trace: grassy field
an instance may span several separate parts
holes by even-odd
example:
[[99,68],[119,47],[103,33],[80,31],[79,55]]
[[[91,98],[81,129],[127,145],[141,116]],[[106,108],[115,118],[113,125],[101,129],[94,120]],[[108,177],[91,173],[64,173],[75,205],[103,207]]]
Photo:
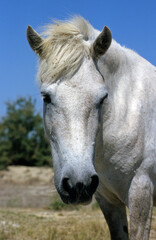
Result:
[[10,209],[0,209],[0,240],[100,240],[105,239],[109,240],[109,232],[100,210],[91,210],[87,208],[82,208],[78,210],[58,211],[52,211],[41,209]]
[[[102,214],[100,210],[95,203],[89,206],[83,207],[66,207],[61,204],[60,200],[58,201],[55,200],[51,206],[47,209],[41,208],[0,208],[0,240],[104,240],[102,239],[110,240],[109,230]],[[156,239],[156,209],[154,209],[152,223],[152,227],[150,236],[150,240]]]
[[[101,211],[95,202],[88,206],[68,206],[62,203],[57,194],[53,183],[51,169],[38,168],[12,167],[7,171],[0,172],[0,240],[105,240],[110,240],[108,228]],[[156,210],[154,207],[150,240],[156,240]]]
[[[101,212],[99,209],[94,209],[81,207],[77,210],[61,210],[57,211],[45,209],[36,209],[6,208],[0,209],[0,240],[105,240],[103,239],[110,240],[108,228]],[[156,218],[154,212],[154,218],[153,216],[151,235],[150,240],[156,239]]]

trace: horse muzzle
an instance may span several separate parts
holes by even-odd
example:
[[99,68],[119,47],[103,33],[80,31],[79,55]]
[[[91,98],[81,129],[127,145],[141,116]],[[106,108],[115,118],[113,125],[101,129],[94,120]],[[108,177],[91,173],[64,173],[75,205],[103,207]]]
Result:
[[97,175],[98,174],[95,174],[93,175],[86,180],[88,181],[71,181],[73,180],[69,177],[64,177],[61,182],[61,187],[59,191],[58,191],[62,200],[67,204],[84,204],[89,203],[92,199],[92,197],[95,192],[97,188],[99,183],[99,179]]

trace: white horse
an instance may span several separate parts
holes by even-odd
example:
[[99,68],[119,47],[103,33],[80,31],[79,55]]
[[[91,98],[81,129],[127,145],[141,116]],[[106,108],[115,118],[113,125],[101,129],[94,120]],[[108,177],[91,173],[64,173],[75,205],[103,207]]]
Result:
[[94,193],[109,226],[112,240],[129,240],[125,206],[129,207],[130,219],[130,240],[148,240],[149,236],[153,204],[156,203],[156,87],[156,68],[132,50],[120,46],[116,41],[112,39],[111,32],[106,26],[101,33],[93,28],[87,21],[79,16],[67,22],[59,22],[49,25],[43,35],[40,35],[29,26],[27,30],[27,38],[31,47],[38,55],[40,60],[39,73],[39,83],[44,102],[44,120],[45,130],[50,140],[52,150],[55,175],[54,179],[57,190],[65,203],[84,203],[90,201]]

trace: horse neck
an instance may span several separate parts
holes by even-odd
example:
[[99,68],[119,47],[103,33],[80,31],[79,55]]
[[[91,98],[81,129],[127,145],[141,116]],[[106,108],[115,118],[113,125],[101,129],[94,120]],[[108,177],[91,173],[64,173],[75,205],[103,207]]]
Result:
[[98,67],[103,76],[105,80],[105,83],[109,91],[115,90],[119,83],[120,76],[121,76],[128,71],[126,70],[131,68],[131,55],[135,54],[134,53],[134,52],[130,50],[123,47],[114,40],[112,40],[112,43],[110,47],[104,56],[101,57],[98,62]]

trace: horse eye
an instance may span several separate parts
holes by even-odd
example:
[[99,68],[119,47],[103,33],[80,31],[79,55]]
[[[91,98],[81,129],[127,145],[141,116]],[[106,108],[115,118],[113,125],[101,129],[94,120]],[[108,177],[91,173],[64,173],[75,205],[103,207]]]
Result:
[[51,100],[50,95],[46,94],[43,96],[43,100],[45,104],[47,104],[51,103]]
[[99,105],[102,105],[105,99],[108,97],[108,93],[100,100]]

